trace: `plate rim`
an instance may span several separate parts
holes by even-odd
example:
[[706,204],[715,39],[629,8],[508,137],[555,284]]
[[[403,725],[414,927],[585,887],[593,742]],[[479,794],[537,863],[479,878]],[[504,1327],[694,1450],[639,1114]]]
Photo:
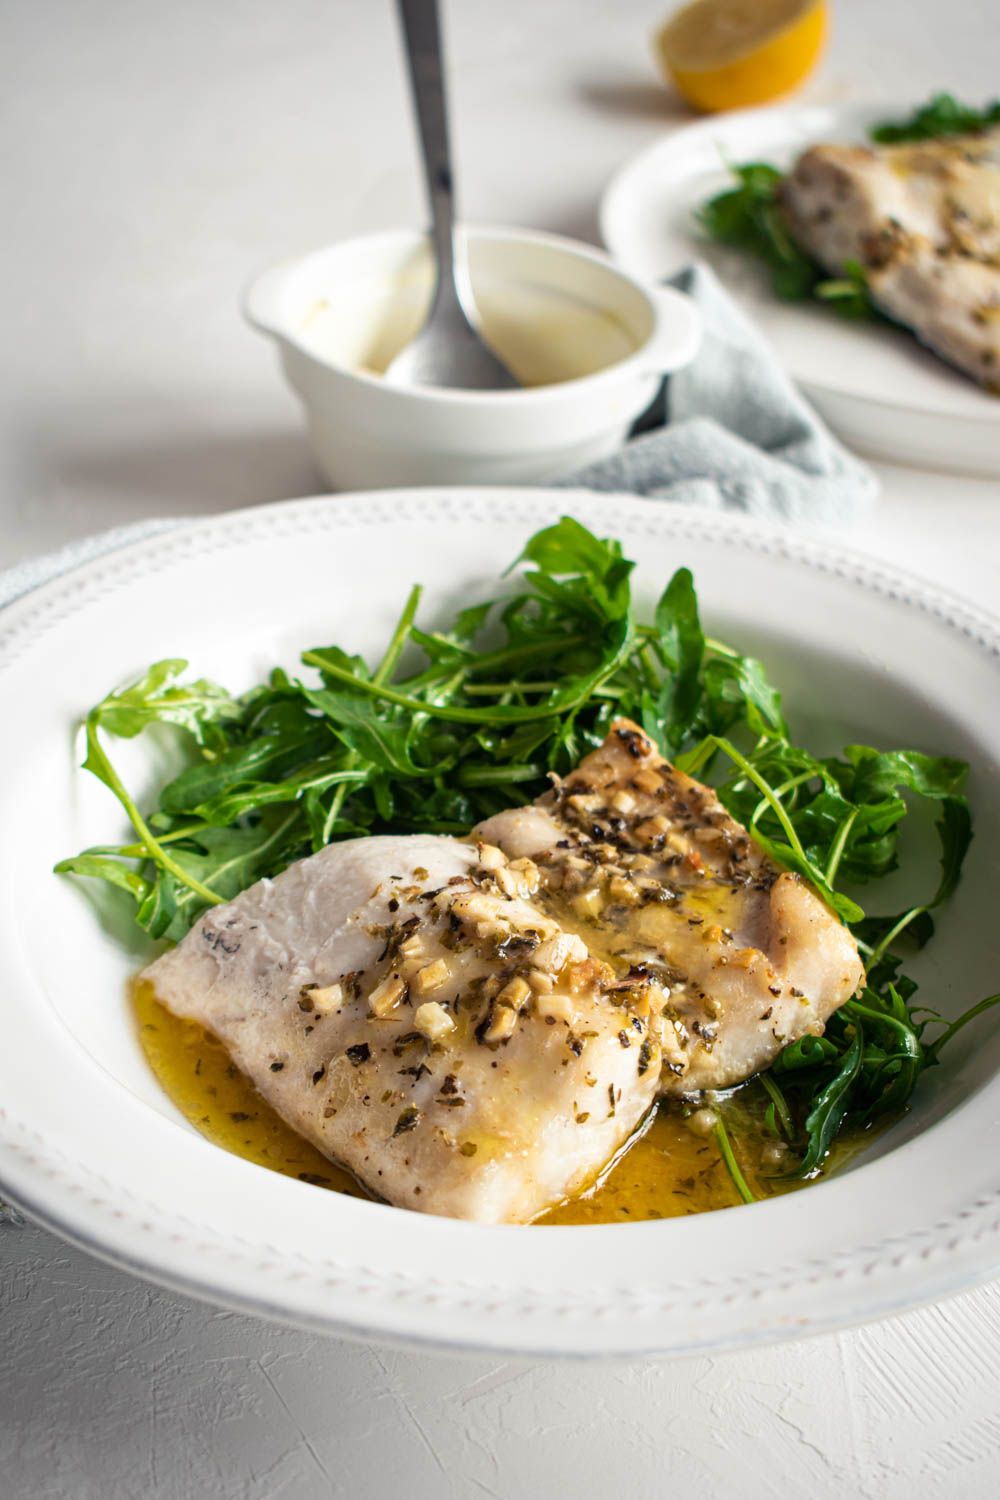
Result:
[[[302,498],[204,518],[183,518],[172,531],[134,540],[36,587],[0,611],[0,675],[21,656],[10,645],[54,628],[61,619],[133,578],[170,566],[216,531],[220,543],[231,539],[234,520],[266,532],[270,522],[296,524],[304,514],[333,525],[388,525],[406,508],[420,520],[449,520],[449,508],[460,504],[463,516],[470,513],[470,496],[484,521],[498,500],[536,511],[535,525],[550,519],[553,511],[629,511],[633,524],[644,518],[657,536],[713,536],[727,545],[779,556],[874,591],[900,606],[924,611],[1000,661],[1000,619],[925,580],[822,537],[801,536],[755,519],[726,513],[724,536],[718,538],[719,514],[694,507],[652,502],[630,496],[570,489],[428,488]],[[965,1226],[964,1242],[989,1239],[990,1252],[951,1276],[942,1275],[923,1293],[886,1306],[884,1297],[811,1318],[804,1327],[775,1326],[773,1320],[733,1338],[724,1334],[698,1344],[689,1337],[676,1344],[575,1347],[513,1334],[505,1327],[487,1337],[447,1339],[399,1319],[364,1322],[345,1311],[318,1310],[312,1316],[227,1287],[211,1274],[191,1281],[172,1272],[156,1257],[137,1257],[84,1233],[79,1224],[63,1219],[46,1197],[25,1190],[16,1170],[11,1198],[58,1232],[102,1257],[179,1291],[262,1315],[349,1335],[454,1349],[487,1349],[544,1356],[595,1357],[628,1353],[683,1354],[780,1340],[891,1313],[922,1300],[933,1300],[993,1274],[1000,1264],[1000,1218],[992,1217],[1000,1203],[1000,1187],[956,1216]],[[890,1240],[872,1245],[854,1245],[840,1256],[867,1259],[869,1273],[879,1267],[881,1254],[898,1263],[901,1247]],[[0,1172],[12,1146],[11,1133],[29,1128],[0,1106]],[[810,1268],[814,1279],[836,1279],[847,1274],[829,1259]],[[588,1234],[641,1230],[641,1226],[585,1226]],[[939,1224],[918,1233],[941,1233],[945,1227]],[[225,1234],[215,1228],[217,1239],[228,1244]],[[558,1227],[561,1235],[573,1234],[572,1228]]]

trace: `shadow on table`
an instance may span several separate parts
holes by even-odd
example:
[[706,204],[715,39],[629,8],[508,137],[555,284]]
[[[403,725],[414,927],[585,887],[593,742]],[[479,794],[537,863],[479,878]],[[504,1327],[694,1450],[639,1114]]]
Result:
[[578,97],[587,105],[620,117],[658,121],[664,124],[677,125],[689,123],[696,117],[688,106],[668,86],[640,78],[594,79],[581,81],[577,90]]
[[38,550],[98,531],[154,517],[214,514],[236,508],[325,492],[329,488],[311,459],[303,427],[293,420],[282,426],[263,426],[244,419],[229,426],[207,415],[199,425],[197,412],[169,413],[155,430],[150,430],[150,412],[133,413],[123,406],[119,439],[108,441],[109,421],[105,410],[95,411],[92,425],[85,407],[29,432],[14,459],[27,551]]
[[207,433],[176,431],[145,441],[137,439],[115,447],[81,447],[52,455],[62,489],[69,492],[101,490],[110,499],[119,495],[130,512],[136,506],[142,514],[219,510],[318,492],[327,488],[310,457],[301,427],[269,430],[239,429]]

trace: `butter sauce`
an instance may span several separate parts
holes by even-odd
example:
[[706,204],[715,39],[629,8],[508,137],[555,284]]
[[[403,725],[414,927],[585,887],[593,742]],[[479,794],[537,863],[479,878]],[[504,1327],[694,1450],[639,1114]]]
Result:
[[139,981],[131,987],[131,1001],[142,1049],[161,1087],[183,1116],[212,1143],[268,1169],[323,1187],[361,1197],[369,1196],[349,1173],[338,1167],[284,1123],[231,1060],[225,1048],[199,1024],[177,1018],[158,1001],[150,983]]
[[[158,1001],[150,984],[136,981],[130,994],[142,1049],[158,1082],[185,1119],[212,1143],[261,1166],[326,1189],[361,1197],[370,1196],[347,1171],[337,1167],[283,1122],[231,1060],[225,1048],[199,1024],[177,1018]],[[537,1224],[603,1224],[680,1217],[739,1204],[739,1197],[712,1138],[697,1134],[686,1121],[684,1105],[665,1100],[590,1190],[536,1219]],[[762,1149],[771,1140],[762,1129],[762,1106],[746,1088],[714,1103],[713,1108],[723,1117],[747,1181],[755,1194],[762,1198],[806,1184],[776,1182],[758,1170]],[[838,1146],[834,1165],[842,1164],[871,1136]]]

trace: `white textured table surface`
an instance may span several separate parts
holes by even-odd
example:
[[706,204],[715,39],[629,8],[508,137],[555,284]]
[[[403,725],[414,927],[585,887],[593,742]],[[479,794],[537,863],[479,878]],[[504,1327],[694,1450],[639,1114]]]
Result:
[[[154,513],[204,512],[316,490],[295,411],[268,353],[236,316],[237,289],[265,262],[348,233],[421,218],[390,0],[229,0],[228,4],[139,0],[8,0],[0,12],[0,138],[5,196],[0,364],[0,565],[106,526]],[[754,1353],[672,1364],[574,1368],[434,1358],[326,1341],[201,1306],[148,1287],[28,1226],[0,1231],[0,1492],[14,1500],[268,1500],[272,1497],[493,1496],[519,1500],[693,1491],[705,1496],[979,1500],[1000,1490],[1000,1300],[994,1287],[864,1330]],[[465,213],[594,237],[596,196],[618,161],[676,122],[647,61],[646,37],[661,10],[652,0],[450,0],[450,34]],[[919,96],[943,85],[979,98],[996,91],[1000,28],[996,4],[972,0],[835,0],[836,32],[813,97]],[[885,469],[880,510],[848,539],[994,607],[1000,539],[1000,485]]]

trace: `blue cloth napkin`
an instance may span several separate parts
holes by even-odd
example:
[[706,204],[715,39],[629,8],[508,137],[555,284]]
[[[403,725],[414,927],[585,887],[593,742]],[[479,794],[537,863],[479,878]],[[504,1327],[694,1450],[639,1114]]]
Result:
[[625,491],[655,499],[679,501],[717,509],[731,508],[769,519],[849,524],[866,511],[878,494],[878,483],[872,471],[843,448],[785,375],[770,347],[705,265],[696,264],[680,272],[669,284],[691,296],[701,312],[704,342],[694,362],[668,380],[660,426],[630,441],[623,449],[560,482],[603,491]]

